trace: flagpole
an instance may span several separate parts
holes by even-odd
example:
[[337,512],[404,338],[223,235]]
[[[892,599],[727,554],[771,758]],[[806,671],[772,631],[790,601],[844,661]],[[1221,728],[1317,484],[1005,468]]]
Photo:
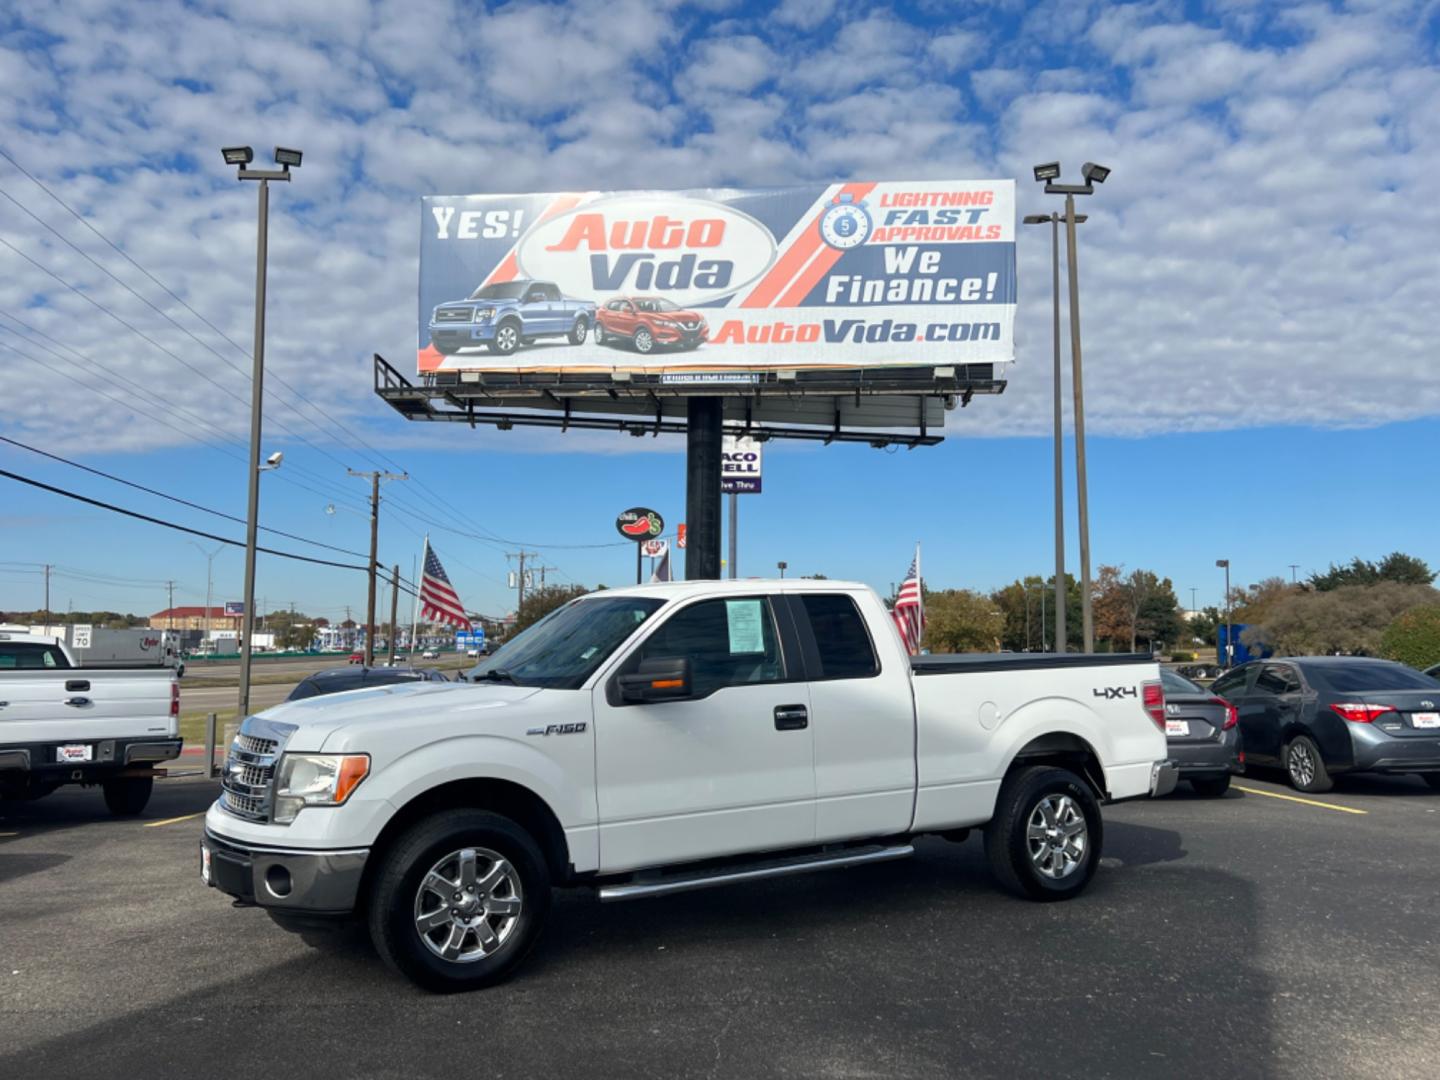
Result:
[[424,547],[419,570],[415,582],[415,595],[413,609],[410,640],[410,660],[412,668],[418,633],[418,621],[420,609],[420,595],[425,566],[428,561],[428,532],[424,539]]
[[921,544],[917,540],[915,558],[918,612],[918,618],[916,640],[916,647],[917,655],[921,650],[925,626],[923,594],[923,577],[921,569]]

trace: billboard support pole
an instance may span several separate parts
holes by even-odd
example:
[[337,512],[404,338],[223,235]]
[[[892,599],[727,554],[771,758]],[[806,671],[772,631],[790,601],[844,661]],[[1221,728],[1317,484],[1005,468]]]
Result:
[[738,577],[738,525],[737,521],[738,503],[738,494],[732,491],[728,497],[729,510],[728,577],[733,580]]
[[720,576],[720,544],[723,399],[718,397],[690,397],[687,402],[687,476],[686,517],[687,523],[686,580],[718,580]]
[[637,542],[635,545],[636,553],[636,584],[639,585],[643,584],[643,566],[642,551],[643,545]]

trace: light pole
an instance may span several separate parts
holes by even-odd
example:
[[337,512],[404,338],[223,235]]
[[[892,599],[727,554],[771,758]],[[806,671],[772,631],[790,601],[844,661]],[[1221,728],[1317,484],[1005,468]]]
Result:
[[[1066,652],[1065,630],[1063,490],[1062,414],[1062,387],[1059,254],[1059,215],[1053,212],[1048,215],[1028,215],[1022,219],[1026,225],[1052,224],[1053,366],[1053,427],[1055,559],[1056,652]],[[1077,224],[1087,220],[1087,215],[1076,215]]]
[[207,561],[207,589],[204,619],[204,633],[202,637],[202,641],[210,640],[211,622],[211,607],[213,600],[213,559],[224,549],[225,545],[218,545],[213,552],[208,552],[197,542],[192,540],[188,542],[203,554]]
[[1298,564],[1288,564],[1288,565],[1292,572],[1292,585],[1298,583],[1297,578]]
[[1046,194],[1064,194],[1066,198],[1064,219],[1066,224],[1070,328],[1076,452],[1077,491],[1082,601],[1082,634],[1085,653],[1093,652],[1093,625],[1089,552],[1088,501],[1084,429],[1083,378],[1079,310],[1077,245],[1074,196],[1094,194],[1094,184],[1105,182],[1111,170],[1087,161],[1082,168],[1083,185],[1056,183],[1062,171],[1057,161],[1034,167],[1035,180],[1044,183]]
[[785,572],[788,567],[788,562],[784,561],[779,561],[777,564],[781,580],[785,577]]
[[1226,628],[1225,667],[1229,668],[1229,660],[1233,652],[1231,617],[1230,576],[1230,561],[1226,559],[1216,559],[1216,568],[1223,568],[1225,572],[1225,606]]
[[[262,425],[268,222],[268,184],[271,180],[287,181],[291,179],[290,168],[301,166],[302,153],[297,150],[275,147],[274,160],[281,168],[274,170],[250,169],[254,154],[249,146],[222,148],[225,164],[237,166],[237,179],[259,181],[256,271],[256,301],[253,358],[247,530],[244,582],[244,619],[246,630],[242,638],[238,704],[238,718],[242,720],[249,715],[249,699],[252,647],[254,586],[258,520],[260,457]],[[279,466],[276,459],[270,467]]]

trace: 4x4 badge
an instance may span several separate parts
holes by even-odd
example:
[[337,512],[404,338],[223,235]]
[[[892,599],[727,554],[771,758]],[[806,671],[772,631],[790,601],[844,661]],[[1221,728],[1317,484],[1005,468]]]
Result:
[[1093,695],[1108,700],[1116,700],[1126,696],[1138,697],[1135,687],[1105,687],[1092,689]]

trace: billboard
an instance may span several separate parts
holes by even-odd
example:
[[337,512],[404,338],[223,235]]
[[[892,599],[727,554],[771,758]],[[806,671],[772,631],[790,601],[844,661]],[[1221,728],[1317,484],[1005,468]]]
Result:
[[227,617],[236,617],[244,615],[244,602],[240,601],[228,601],[224,603],[224,615]]
[[752,438],[727,435],[722,440],[722,460],[721,489],[723,494],[762,493],[762,462],[763,458],[762,443]]
[[670,373],[684,382],[707,381],[743,392],[747,373],[1004,363],[1012,360],[1016,286],[1014,184],[1013,180],[839,182],[786,188],[424,197],[421,209],[418,372]]

